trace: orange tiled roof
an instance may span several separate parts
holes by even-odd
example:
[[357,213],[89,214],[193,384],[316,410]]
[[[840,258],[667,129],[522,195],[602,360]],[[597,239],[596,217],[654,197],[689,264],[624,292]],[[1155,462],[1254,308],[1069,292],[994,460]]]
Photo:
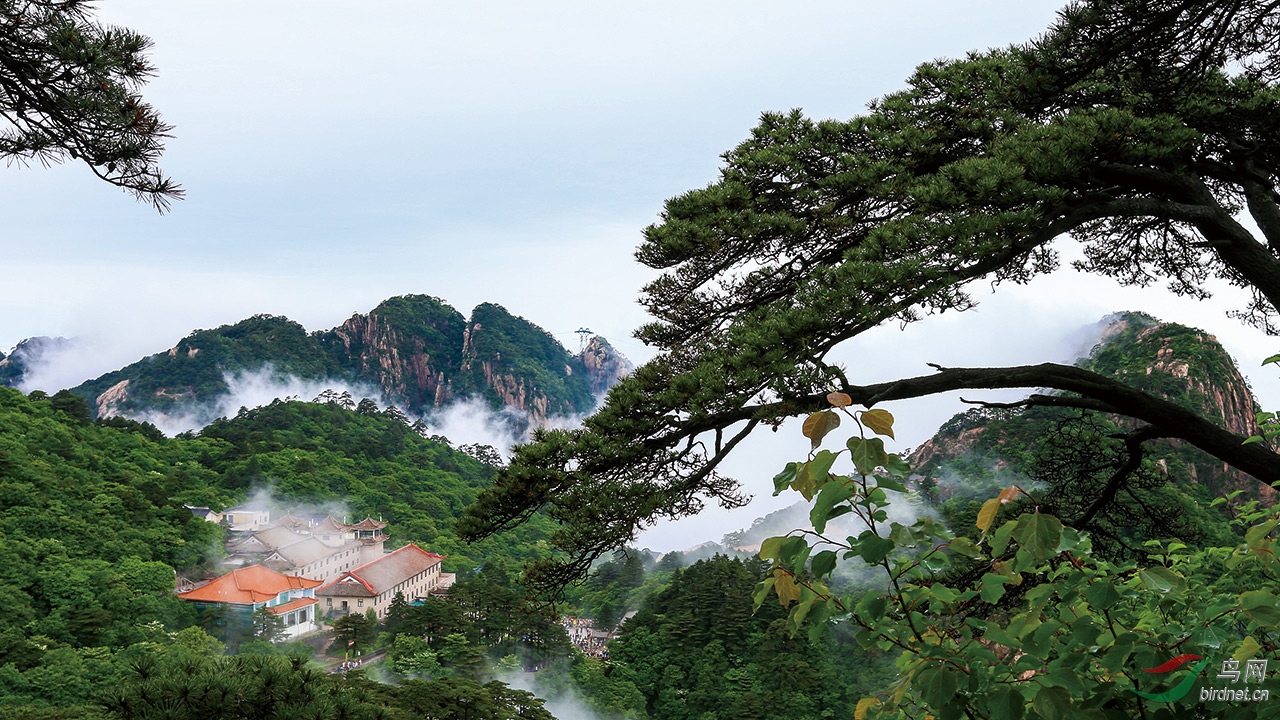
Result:
[[243,604],[249,604],[267,601],[288,590],[297,590],[315,587],[321,585],[321,581],[308,579],[298,576],[285,575],[261,565],[252,565],[247,567],[236,569],[198,588],[178,594],[181,599],[194,601]]
[[286,613],[303,607],[307,607],[318,603],[318,599],[314,597],[304,597],[276,606],[271,606],[267,608],[274,614],[278,615]]

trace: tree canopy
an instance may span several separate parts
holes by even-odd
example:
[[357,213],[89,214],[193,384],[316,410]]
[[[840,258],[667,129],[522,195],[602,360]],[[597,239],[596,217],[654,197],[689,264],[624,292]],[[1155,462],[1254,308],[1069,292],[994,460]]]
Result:
[[836,345],[880,325],[975,305],[965,288],[973,281],[1024,283],[1059,267],[1057,244],[1068,238],[1083,245],[1078,267],[1133,286],[1165,281],[1174,292],[1202,298],[1212,277],[1249,290],[1253,299],[1234,316],[1274,335],[1280,306],[1280,85],[1280,14],[1275,3],[1258,1],[1097,0],[1069,4],[1044,35],[1028,43],[920,65],[902,90],[873,102],[866,114],[847,121],[813,121],[798,111],[765,114],[748,139],[727,154],[717,182],[668,200],[659,223],[647,228],[636,258],[664,273],[643,290],[642,302],[655,319],[636,334],[660,352],[610,392],[603,407],[579,431],[540,431],[461,520],[463,534],[479,538],[544,510],[561,524],[556,539],[565,556],[532,569],[531,578],[548,590],[583,574],[592,560],[659,518],[692,515],[709,499],[731,507],[745,502],[737,483],[716,471],[722,459],[756,428],[827,407],[827,393],[839,390],[861,406],[967,388],[1049,388],[1019,404],[1085,408],[1135,419],[1131,448],[1156,438],[1178,438],[1267,483],[1280,480],[1280,454],[1170,400],[1084,368],[1054,364],[987,368],[942,368],[928,375],[863,386],[827,357]]
[[0,158],[24,163],[34,160],[46,166],[70,158],[83,161],[100,179],[125,189],[164,212],[171,200],[181,198],[184,191],[157,166],[163,140],[172,129],[136,91],[155,71],[145,55],[152,41],[131,30],[103,25],[91,18],[87,0],[0,0],[0,116],[8,122],[0,131]]

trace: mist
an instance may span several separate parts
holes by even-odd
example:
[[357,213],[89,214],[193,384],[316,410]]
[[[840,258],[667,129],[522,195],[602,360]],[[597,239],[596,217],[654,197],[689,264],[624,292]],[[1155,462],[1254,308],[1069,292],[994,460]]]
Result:
[[288,514],[303,517],[322,517],[330,515],[340,522],[357,522],[363,518],[352,517],[349,506],[343,500],[332,500],[321,503],[307,503],[279,498],[276,489],[268,477],[263,482],[252,487],[242,505],[266,507],[269,511],[273,523]]
[[596,713],[578,693],[571,686],[562,691],[553,693],[541,688],[534,673],[503,673],[497,679],[515,689],[527,691],[544,700],[546,710],[559,720],[609,720],[609,718]]
[[207,403],[180,406],[177,410],[165,412],[152,410],[140,413],[121,413],[132,419],[153,424],[167,435],[171,436],[190,431],[198,431],[219,417],[234,417],[242,407],[250,409],[267,405],[276,400],[311,400],[327,390],[349,393],[355,399],[372,398],[382,409],[388,405],[380,390],[371,386],[339,380],[306,380],[290,375],[279,374],[268,364],[258,370],[224,375],[224,381],[228,387],[228,392]]

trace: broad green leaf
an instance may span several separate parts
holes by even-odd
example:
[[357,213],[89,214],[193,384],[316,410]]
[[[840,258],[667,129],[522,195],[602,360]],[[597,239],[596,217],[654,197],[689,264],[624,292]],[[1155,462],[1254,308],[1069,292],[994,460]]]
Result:
[[1000,502],[998,498],[992,498],[985,501],[979,512],[975,523],[978,528],[985,533],[992,525],[1000,507]]
[[1129,632],[1121,632],[1118,638],[1114,639],[1111,646],[1102,656],[1101,665],[1110,672],[1115,673],[1119,672],[1125,667],[1134,648],[1135,642],[1139,639],[1136,634]]
[[858,603],[855,611],[858,616],[869,622],[875,622],[884,617],[887,607],[887,599],[884,595],[874,592],[868,592]]
[[949,541],[948,548],[952,551],[964,556],[974,558],[983,556],[981,550],[971,539],[961,536]]
[[1005,589],[1004,585],[1012,581],[1011,577],[990,573],[986,573],[982,576],[981,583],[981,597],[984,602],[994,603],[1001,599],[1005,593]]
[[1139,577],[1144,585],[1160,593],[1165,593],[1182,588],[1185,584],[1185,579],[1163,566],[1155,566],[1150,568],[1146,568],[1139,571]]
[[865,562],[872,565],[880,563],[895,548],[895,543],[890,539],[880,537],[870,530],[866,530],[858,538],[858,549]]
[[869,697],[860,699],[856,705],[854,718],[857,720],[866,720],[868,711],[880,705],[882,703],[876,698]]
[[847,446],[851,452],[852,459],[859,473],[865,476],[870,475],[874,472],[875,468],[882,465],[888,461],[888,457],[885,451],[883,441],[879,438],[862,439],[856,436],[847,440]]
[[837,563],[837,555],[835,551],[829,550],[825,550],[814,555],[811,561],[811,571],[815,578],[821,578],[829,574],[835,567]]
[[791,609],[789,618],[792,627],[798,629],[804,622],[814,604],[814,600],[807,600],[796,603]]
[[1235,661],[1242,662],[1255,656],[1257,652],[1261,647],[1259,642],[1251,636],[1247,636],[1244,640],[1241,645],[1232,656]]
[[838,455],[824,450],[817,453],[812,460],[801,464],[798,469],[793,487],[803,495],[806,500],[812,500],[814,496],[828,481],[831,467]]
[[773,588],[776,580],[773,576],[769,576],[756,586],[756,592],[753,598],[754,607],[759,608],[767,597],[769,593]]
[[787,540],[787,536],[769,537],[763,541],[758,556],[764,560],[776,560],[779,555],[779,551],[783,543]]
[[825,436],[840,425],[840,417],[833,411],[818,411],[809,415],[804,422],[802,428],[803,435],[811,439],[813,449],[817,448]]
[[846,500],[854,494],[856,488],[851,482],[833,481],[824,485],[818,494],[810,513],[810,520],[816,532],[823,533],[835,505]]
[[830,469],[837,457],[836,454],[826,450],[822,450],[815,455],[813,459],[808,464],[810,471],[815,477],[824,477],[830,473]]
[[876,477],[877,486],[882,489],[886,489],[902,493],[908,492],[906,486],[894,478],[881,475]]
[[894,439],[893,427],[894,421],[892,414],[885,410],[881,409],[871,409],[862,413],[860,417],[862,423],[878,435],[887,436]]
[[811,549],[803,536],[795,535],[786,537],[778,552],[778,559],[782,563],[798,570],[803,566]]
[[940,664],[925,668],[918,672],[913,681],[913,686],[927,704],[936,711],[946,708],[954,699],[958,690],[959,686],[955,671],[948,666]]
[[795,481],[797,470],[800,464],[796,462],[788,462],[783,471],[774,476],[774,483],[775,487],[774,496],[778,495]]
[[959,595],[956,591],[941,583],[937,583],[929,587],[929,593],[938,600],[944,603],[952,603],[956,601]]
[[889,454],[886,461],[883,465],[890,475],[897,478],[905,478],[911,473],[911,466],[899,454]]
[[1273,605],[1271,606],[1264,605],[1246,609],[1246,612],[1253,621],[1264,628],[1276,628],[1280,627],[1280,609]]
[[827,601],[815,605],[813,609],[808,615],[808,619],[811,626],[808,635],[810,643],[815,644],[820,642],[827,628],[827,622],[834,613],[835,609],[834,605],[829,598]]
[[1025,701],[1022,694],[1008,687],[997,689],[988,696],[987,703],[987,712],[990,720],[1019,720],[1023,717],[1025,706]]
[[1085,597],[1093,608],[1100,610],[1104,610],[1111,607],[1121,599],[1113,584],[1107,580],[1100,580],[1091,584],[1085,592]]
[[1020,546],[1036,560],[1042,561],[1054,556],[1061,541],[1063,526],[1060,520],[1053,516],[1040,513],[1028,513],[1020,517],[1017,527],[1013,530],[1013,537],[1018,541]]
[[1033,710],[1045,720],[1066,720],[1072,716],[1070,692],[1064,687],[1054,687],[1042,687],[1036,690],[1032,705]]
[[1080,542],[1082,538],[1078,531],[1070,527],[1064,527],[1062,533],[1061,539],[1055,554],[1070,550],[1076,547]]
[[1019,521],[1011,520],[1005,523],[992,534],[990,542],[991,549],[993,556],[999,556],[1004,553],[1011,538],[1013,530],[1017,527]]
[[1239,605],[1244,609],[1248,610],[1260,607],[1276,607],[1280,602],[1271,592],[1264,590],[1255,590],[1242,593],[1239,597]]
[[1252,547],[1257,545],[1280,524],[1280,518],[1274,518],[1266,522],[1254,526],[1247,531],[1245,537],[1246,544]]

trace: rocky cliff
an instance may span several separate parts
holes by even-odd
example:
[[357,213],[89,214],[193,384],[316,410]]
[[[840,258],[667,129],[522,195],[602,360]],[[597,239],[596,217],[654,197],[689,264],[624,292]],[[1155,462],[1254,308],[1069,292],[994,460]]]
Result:
[[474,388],[494,405],[512,407],[528,415],[535,424],[544,424],[549,416],[588,412],[595,404],[584,363],[580,357],[571,355],[550,334],[521,317],[513,316],[499,305],[483,304],[474,309],[466,328],[462,350],[462,373]]
[[[1174,323],[1163,323],[1142,313],[1119,313],[1108,317],[1097,344],[1078,364],[1095,372],[1123,379],[1125,383],[1185,405],[1235,433],[1245,436],[1256,433],[1256,403],[1246,382],[1230,356],[1212,335]],[[975,409],[953,417],[929,440],[917,448],[910,459],[927,487],[935,487],[936,499],[969,494],[977,495],[1022,479],[1042,452],[1041,439],[1062,429],[1068,416],[1077,416],[1080,412],[1043,408],[1027,410]],[[1194,488],[1211,498],[1240,488],[1272,501],[1276,492],[1181,441],[1165,440],[1148,443],[1149,455],[1161,474],[1172,483]],[[1133,422],[1122,418],[1105,418],[1097,422],[1114,423],[1114,433],[1133,428]]]
[[19,388],[29,368],[39,364],[46,353],[56,352],[67,347],[72,341],[65,338],[40,336],[26,339],[18,343],[7,356],[0,351],[0,385]]
[[584,365],[590,390],[597,397],[604,393],[634,369],[634,365],[624,356],[614,349],[607,340],[599,336],[594,336],[588,342],[579,356]]
[[[278,379],[344,383],[373,388],[387,400],[415,415],[424,415],[464,397],[480,396],[494,408],[509,407],[538,425],[552,417],[589,412],[599,395],[632,367],[602,338],[593,338],[582,355],[572,355],[545,330],[495,304],[477,305],[469,319],[440,299],[419,294],[390,298],[366,314],[357,313],[336,328],[308,333],[300,324],[279,316],[259,315],[232,325],[193,332],[170,349],[84,383],[72,390],[86,398],[101,417],[118,414],[137,416],[149,412],[199,414],[212,411],[216,400],[229,392],[228,379],[238,374],[265,372]],[[32,339],[0,362],[0,369],[20,374],[20,358],[39,343]]]
[[320,335],[322,343],[354,377],[365,379],[408,408],[417,409],[440,407],[454,399],[458,390],[465,391],[465,387],[455,389],[454,384],[460,369],[460,349],[463,343],[466,320],[460,313],[437,298],[422,296],[403,296],[388,300],[366,315],[355,314],[340,326]]

